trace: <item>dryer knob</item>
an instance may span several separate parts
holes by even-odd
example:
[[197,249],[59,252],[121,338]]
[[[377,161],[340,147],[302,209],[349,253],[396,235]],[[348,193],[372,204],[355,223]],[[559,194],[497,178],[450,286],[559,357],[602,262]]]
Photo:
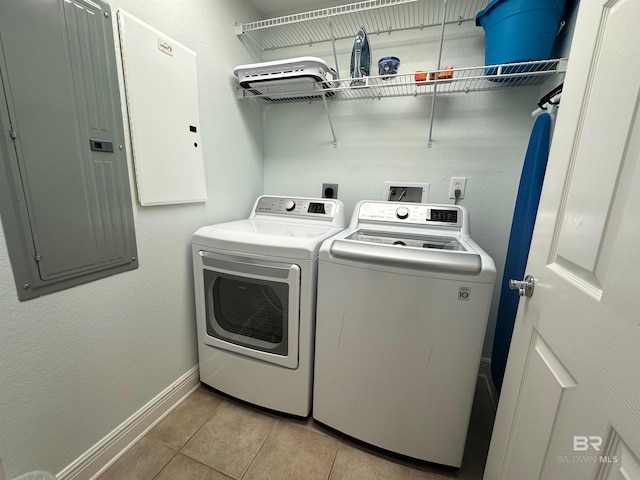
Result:
[[294,210],[296,205],[294,201],[290,200],[286,200],[288,201],[285,201],[284,206],[287,212],[288,211],[292,211]]
[[401,207],[396,210],[396,217],[400,219],[404,219],[408,218],[409,214],[409,209],[405,207]]

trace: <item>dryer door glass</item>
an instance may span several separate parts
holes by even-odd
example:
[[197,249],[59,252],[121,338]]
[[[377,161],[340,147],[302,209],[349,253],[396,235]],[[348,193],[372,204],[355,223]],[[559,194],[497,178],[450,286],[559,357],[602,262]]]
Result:
[[296,265],[220,255],[201,251],[205,318],[204,326],[205,342],[210,345],[292,368],[297,368],[300,280],[300,267]]
[[259,350],[283,355],[287,355],[288,311],[288,284],[246,278],[205,270],[205,285],[207,296],[207,335]]

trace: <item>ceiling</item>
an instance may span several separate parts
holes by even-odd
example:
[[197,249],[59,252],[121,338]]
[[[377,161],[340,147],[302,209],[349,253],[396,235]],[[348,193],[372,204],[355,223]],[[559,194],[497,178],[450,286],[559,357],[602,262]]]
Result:
[[264,18],[269,18],[314,10],[339,5],[352,3],[356,0],[249,0],[264,16]]

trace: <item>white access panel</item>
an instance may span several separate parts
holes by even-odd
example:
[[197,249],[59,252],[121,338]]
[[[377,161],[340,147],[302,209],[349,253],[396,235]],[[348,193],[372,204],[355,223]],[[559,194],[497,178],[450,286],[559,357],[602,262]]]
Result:
[[207,201],[207,197],[200,131],[196,54],[160,32],[120,9],[118,15],[128,111],[129,115],[139,201],[143,206]]

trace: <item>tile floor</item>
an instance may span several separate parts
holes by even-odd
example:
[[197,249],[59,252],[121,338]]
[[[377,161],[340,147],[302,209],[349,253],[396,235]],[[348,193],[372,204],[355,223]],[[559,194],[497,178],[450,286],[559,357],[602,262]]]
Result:
[[215,394],[201,386],[100,476],[98,480],[290,480],[445,480],[449,479],[480,480],[485,462],[494,415],[486,390],[477,388],[462,469],[454,470],[385,455],[335,433],[308,419],[296,419],[267,412]]

